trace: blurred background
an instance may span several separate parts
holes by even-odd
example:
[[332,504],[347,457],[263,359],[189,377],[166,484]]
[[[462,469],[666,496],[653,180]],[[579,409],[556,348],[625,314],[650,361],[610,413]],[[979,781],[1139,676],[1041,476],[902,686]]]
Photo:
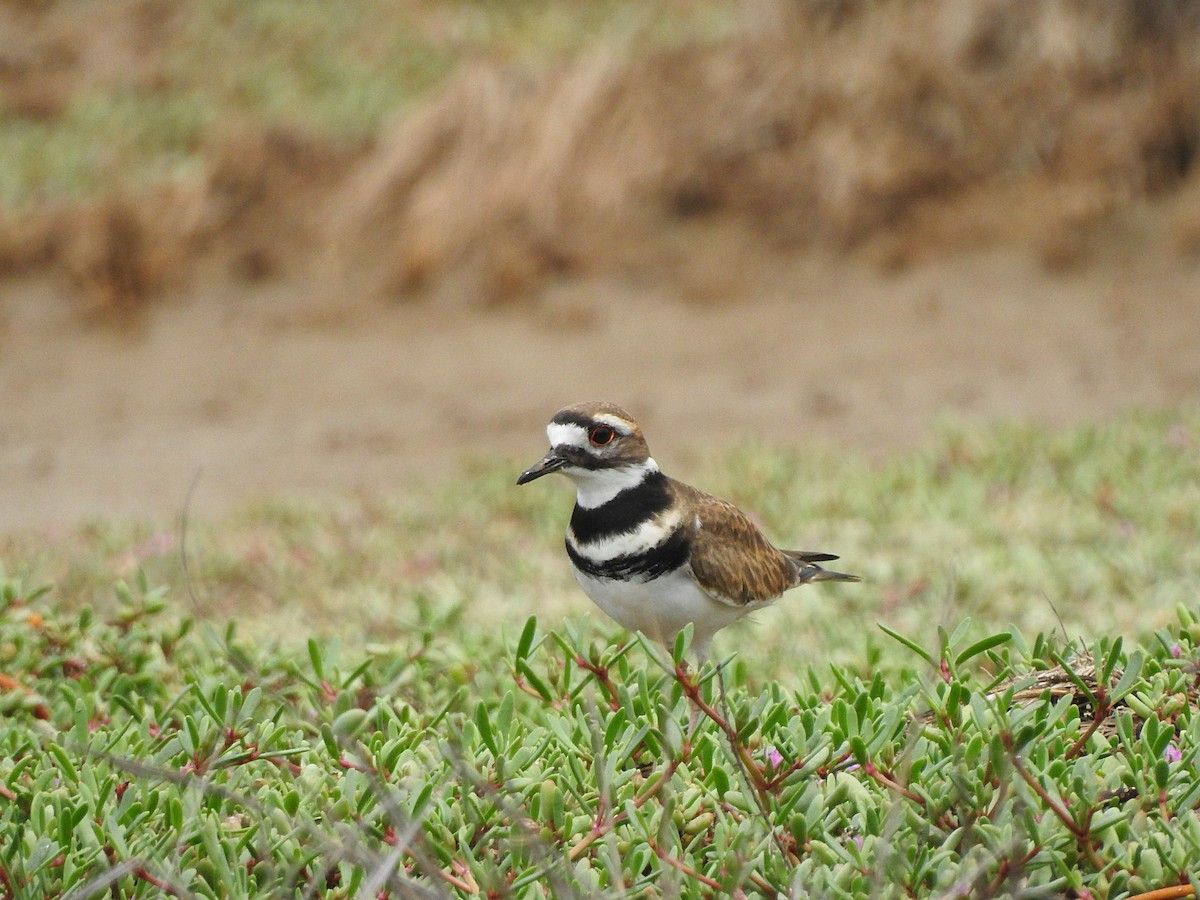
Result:
[[943,420],[1098,421],[1127,408],[1168,406],[1200,396],[1200,10],[1193,0],[1000,3],[989,0],[875,0],[598,2],[306,0],[2,0],[0,13],[0,530],[39,528],[99,517],[177,514],[198,472],[193,514],[206,515],[259,495],[392,490],[410,480],[452,475],[467,459],[532,461],[544,451],[544,423],[558,407],[587,398],[618,401],[642,421],[657,459],[677,475],[722,448],[748,441],[823,445],[882,455],[923,443]]

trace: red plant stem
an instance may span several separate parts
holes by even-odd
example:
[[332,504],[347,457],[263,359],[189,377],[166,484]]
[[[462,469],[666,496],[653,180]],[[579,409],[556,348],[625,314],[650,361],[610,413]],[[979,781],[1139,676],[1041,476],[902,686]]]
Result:
[[746,877],[767,895],[771,897],[775,897],[779,896],[778,890],[770,884],[761,876],[754,872],[752,872]]
[[[444,870],[433,866],[426,868],[421,865],[422,861],[418,856],[406,851],[406,856],[414,861],[423,873],[439,877],[458,890],[468,895],[476,895],[480,894],[480,888],[471,875],[470,870],[463,861],[451,860],[451,867],[462,874],[462,878]],[[405,871],[410,872],[409,867],[405,865]]]
[[[573,861],[598,838],[606,834],[619,824],[625,821],[629,816],[623,811],[610,818],[598,818],[591,831],[577,842],[568,853],[568,860]],[[659,792],[663,786],[670,780],[680,763],[679,759],[673,759],[655,782],[633,801],[634,808],[639,809]]]
[[[480,890],[478,885],[473,878],[469,868],[466,863],[455,859],[451,864],[451,868],[462,878],[456,878],[450,882],[460,889],[471,894],[478,894]],[[449,881],[450,877],[448,873],[443,873]]]
[[1065,807],[1051,796],[1041,783],[1026,769],[1017,757],[1013,755],[1011,762],[1017,772],[1077,839],[1081,839],[1087,836]]
[[469,882],[459,878],[450,873],[440,869],[435,869],[434,872],[440,877],[455,888],[467,894],[475,895],[479,893],[478,885],[474,883],[473,879]]
[[[547,702],[545,697],[531,687],[519,677],[514,677],[514,681],[518,689],[544,703]],[[551,702],[551,706],[556,709],[560,709],[561,705],[556,702]]]
[[1066,752],[1064,759],[1071,759],[1078,755],[1084,748],[1088,741],[1111,711],[1111,706],[1108,701],[1107,695],[1102,693],[1097,699],[1097,705],[1093,713],[1093,718],[1089,726]]
[[581,655],[576,655],[575,660],[577,665],[591,673],[607,694],[610,708],[614,712],[620,708],[619,695],[609,675],[609,671],[607,667],[596,665],[587,660]]
[[773,790],[779,786],[789,776],[803,767],[804,763],[804,759],[798,759],[785,769],[779,772],[766,783],[765,787],[769,790]]
[[[1104,869],[1104,863],[1096,855],[1088,825],[1077,823],[1066,808],[1058,801],[1051,797],[1049,793],[1025,767],[1017,756],[1013,754],[1011,761],[1014,768],[1054,814],[1068,829],[1091,863],[1098,869]],[[1086,820],[1090,821],[1090,813]]]
[[927,801],[921,796],[878,770],[873,763],[867,762],[862,767],[864,772],[879,784],[893,790],[924,808]]
[[1040,846],[1035,845],[1032,849],[1014,861],[1007,858],[1001,860],[999,865],[997,874],[990,886],[990,897],[999,895],[1001,888],[1010,872],[1022,870],[1041,850]]
[[159,890],[171,896],[182,896],[179,892],[173,885],[158,878],[150,873],[141,866],[133,870],[132,875],[150,884]]
[[747,749],[737,738],[736,732],[728,722],[700,696],[699,687],[682,667],[676,666],[675,674],[687,698],[698,707],[702,713],[715,723],[727,737],[731,746],[740,759],[755,790],[762,797],[768,792],[769,784]]
[[694,870],[681,861],[671,856],[652,839],[649,839],[649,844],[660,860],[686,875],[699,881],[708,887],[718,891],[721,887],[720,883]]

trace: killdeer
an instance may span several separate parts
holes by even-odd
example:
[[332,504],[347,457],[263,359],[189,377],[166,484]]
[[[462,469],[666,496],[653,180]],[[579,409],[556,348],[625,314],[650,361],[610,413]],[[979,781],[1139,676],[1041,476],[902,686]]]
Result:
[[859,577],[823,569],[819,564],[839,557],[826,553],[776,549],[741,510],[727,502],[664,475],[651,455],[639,425],[624,409],[609,403],[591,402],[561,409],[546,426],[551,450],[516,479],[519,486],[556,471],[571,479],[577,490],[576,504],[566,532],[566,548],[575,576],[585,593],[606,613],[625,628],[639,631],[668,646],[686,624],[693,623],[693,651],[704,664],[714,633],[751,612],[766,607],[791,588],[816,581],[859,581]]

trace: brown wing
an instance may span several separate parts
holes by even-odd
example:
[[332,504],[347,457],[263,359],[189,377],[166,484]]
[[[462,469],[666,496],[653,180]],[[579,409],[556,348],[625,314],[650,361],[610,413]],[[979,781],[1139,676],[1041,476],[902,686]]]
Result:
[[714,598],[736,606],[751,605],[774,599],[797,584],[797,565],[782,552],[771,545],[749,518],[733,505],[682,483],[671,480],[672,490],[688,504],[694,514],[690,535],[692,546],[690,561],[696,581]]

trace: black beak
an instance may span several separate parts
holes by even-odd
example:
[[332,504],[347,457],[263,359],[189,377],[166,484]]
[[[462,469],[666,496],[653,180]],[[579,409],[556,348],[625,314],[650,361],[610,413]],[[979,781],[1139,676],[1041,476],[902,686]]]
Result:
[[540,477],[556,471],[565,466],[568,461],[557,455],[552,450],[547,453],[545,457],[533,466],[521,473],[518,478],[516,484],[523,485]]

